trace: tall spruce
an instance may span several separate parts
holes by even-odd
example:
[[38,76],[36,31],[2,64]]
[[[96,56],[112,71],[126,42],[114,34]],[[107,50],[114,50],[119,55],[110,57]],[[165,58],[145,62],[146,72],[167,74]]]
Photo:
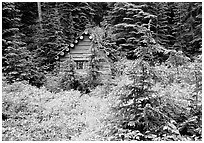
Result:
[[3,62],[3,66],[2,70],[3,72],[6,76],[7,80],[11,83],[17,80],[24,80],[29,78],[30,74],[30,70],[32,63],[32,57],[29,51],[26,46],[26,43],[21,40],[24,36],[24,34],[20,32],[19,27],[20,29],[21,23],[21,17],[20,12],[17,7],[15,3],[2,3],[3,8],[2,9],[2,17],[3,21],[2,30],[2,50],[3,58],[2,56]]
[[189,4],[185,5],[186,13],[185,11],[182,15],[182,21],[183,25],[181,39],[182,37],[183,43],[183,49],[186,53],[187,55],[191,57],[201,53],[202,35],[202,3],[197,3],[193,2],[191,3],[187,3]]
[[2,5],[2,52],[3,66],[6,65],[6,60],[5,55],[6,55],[5,51],[12,42],[14,38],[13,36],[17,33],[19,32],[20,22],[20,14],[18,9],[16,9],[15,3],[3,2]]
[[27,44],[27,46],[28,50],[32,52],[36,47],[34,46],[35,44],[33,36],[34,35],[36,34],[35,25],[37,24],[38,20],[37,3],[35,2],[17,2],[19,3],[15,3],[17,7],[20,11],[19,11],[21,15],[21,22],[20,31],[24,33],[25,35],[22,40]]
[[36,44],[37,47],[35,52],[36,62],[38,62],[38,67],[41,67],[41,71],[51,71],[54,69],[55,63],[55,58],[54,58],[59,51],[66,45],[65,40],[66,37],[64,36],[63,32],[63,28],[60,22],[60,17],[58,4],[56,3],[42,3],[43,8],[42,11],[42,30],[39,23],[37,29],[37,33],[34,37],[35,40],[37,45]]
[[202,8],[201,3],[197,2],[167,2],[161,3],[156,2],[158,3],[147,3],[148,7],[147,11],[152,14],[156,15],[157,17],[156,21],[154,22],[153,20],[153,24],[157,27],[156,29],[152,29],[154,33],[153,34],[156,41],[158,43],[165,47],[165,49],[167,49],[182,50],[184,54],[185,54],[190,57],[195,56],[201,53],[201,49],[202,29],[201,23],[202,12]]
[[[114,37],[113,41],[115,41],[117,46],[119,47],[118,50],[120,50],[126,57],[130,59],[134,59],[136,58],[135,51],[139,46],[143,46],[145,47],[147,43],[146,42],[145,36],[147,36],[147,32],[143,30],[143,28],[147,28],[147,30],[151,22],[151,20],[155,18],[155,15],[153,15],[143,11],[143,9],[147,6],[145,5],[137,5],[133,3],[115,3],[113,8],[110,12],[109,15],[111,15],[107,18],[109,23],[113,26],[113,31]],[[151,42],[153,42],[154,41],[153,38]],[[151,33],[152,32],[148,33],[151,34]]]

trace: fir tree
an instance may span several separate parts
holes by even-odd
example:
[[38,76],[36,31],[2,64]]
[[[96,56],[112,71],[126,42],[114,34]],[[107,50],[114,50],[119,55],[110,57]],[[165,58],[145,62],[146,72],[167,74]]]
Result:
[[74,30],[78,32],[84,31],[85,29],[89,27],[93,24],[92,20],[94,13],[92,12],[94,12],[90,5],[88,4],[90,3],[84,2],[75,2],[77,3],[72,3],[72,7],[73,7],[72,11],[72,15],[74,24]]
[[32,63],[31,62],[31,56],[29,51],[27,50],[26,43],[22,42],[22,36],[24,36],[24,34],[20,32],[19,28],[21,25],[20,21],[21,19],[19,11],[16,7],[15,3],[2,3],[3,5],[2,11],[3,11],[2,17],[3,21],[2,30],[2,41],[3,67],[3,72],[6,76],[8,81],[11,83],[17,80],[22,80],[29,77],[29,69]]
[[60,19],[59,8],[57,4],[58,3],[43,3],[44,9],[42,9],[43,13],[42,18],[42,30],[39,26],[37,29],[37,34],[34,36],[36,44],[37,47],[35,52],[36,62],[38,62],[38,67],[41,67],[41,71],[50,71],[54,69],[55,63],[55,57],[60,50],[66,45],[65,40],[66,36],[65,38],[63,31],[63,27],[61,26]]
[[116,94],[119,95],[119,102],[114,109],[114,110],[116,114],[116,123],[119,129],[125,129],[129,132],[138,130],[139,132],[144,133],[148,130],[154,132],[154,129],[150,129],[152,128],[147,124],[146,125],[147,121],[146,119],[147,117],[145,113],[146,111],[146,107],[148,106],[153,107],[152,96],[155,93],[151,89],[154,83],[154,69],[150,66],[148,62],[145,61],[141,58],[131,62],[131,63],[128,67],[128,69],[126,73],[128,75],[129,79],[132,82],[124,83],[124,84],[121,88]]
[[5,56],[7,64],[8,65],[3,68],[3,72],[5,72],[8,80],[11,83],[17,80],[28,80],[30,76],[30,70],[32,66],[32,58],[29,51],[27,49],[25,43],[24,43],[21,41],[19,33],[17,33],[13,36],[13,39],[5,51]]
[[107,16],[107,10],[109,9],[108,4],[107,2],[90,2],[89,4],[93,10],[93,13],[94,15],[92,19],[94,20],[92,20],[94,23],[94,25],[101,27],[101,23],[104,19],[105,16]]
[[150,26],[151,20],[155,18],[155,16],[145,12],[142,10],[147,6],[145,5],[136,5],[132,3],[115,3],[112,12],[110,12],[110,16],[108,17],[108,21],[112,24],[114,28],[113,32],[114,36],[114,40],[119,47],[118,51],[119,50],[123,53],[130,59],[135,59],[134,50],[135,50],[140,46],[145,46],[146,44],[144,39],[146,33],[142,29],[146,27],[147,29],[148,27],[148,23]]
[[74,42],[73,41],[74,39],[78,33],[74,28],[74,24],[75,26],[73,19],[72,11],[74,8],[72,3],[60,3],[62,2],[58,3],[58,7],[60,7],[59,12],[61,16],[60,17],[60,22],[62,26],[63,30],[63,33],[66,37],[65,41],[68,43]]
[[201,53],[201,46],[202,36],[201,32],[202,26],[201,27],[202,16],[202,12],[201,3],[188,3],[186,6],[185,4],[186,12],[182,13],[182,21],[183,25],[181,39],[182,37],[183,43],[182,42],[183,46],[184,44],[183,49],[186,53],[190,57]]
[[21,22],[20,31],[24,33],[25,35],[23,39],[22,39],[27,45],[28,50],[32,52],[33,51],[35,47],[33,46],[34,44],[33,34],[34,36],[36,31],[34,28],[38,21],[37,7],[37,3],[35,2],[18,2],[20,3],[16,3],[16,7],[20,10],[21,18]]
[[6,62],[5,53],[6,55],[5,51],[10,44],[12,44],[12,42],[14,39],[15,38],[11,36],[13,36],[17,33],[19,32],[20,22],[20,11],[16,8],[15,3],[3,2],[2,5],[2,52],[3,66],[6,65],[5,60]]

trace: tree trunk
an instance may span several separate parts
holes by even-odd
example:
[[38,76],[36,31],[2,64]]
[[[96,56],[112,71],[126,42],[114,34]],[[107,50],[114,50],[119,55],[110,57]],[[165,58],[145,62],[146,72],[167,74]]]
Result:
[[42,31],[42,17],[41,4],[40,2],[37,2],[38,9],[38,13],[39,19],[40,28]]

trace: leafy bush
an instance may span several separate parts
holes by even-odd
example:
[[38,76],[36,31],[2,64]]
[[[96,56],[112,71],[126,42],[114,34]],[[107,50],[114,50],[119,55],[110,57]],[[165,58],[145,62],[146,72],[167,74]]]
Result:
[[[130,62],[126,62],[126,67],[115,88],[113,88],[108,96],[116,96],[115,101],[111,108],[113,108],[112,113],[113,115],[110,120],[112,121],[107,128],[109,129],[104,134],[108,136],[108,140],[153,140],[157,141],[166,140],[200,140],[201,138],[201,92],[202,92],[201,85],[201,67],[199,63],[187,63],[184,65],[170,67],[163,65],[152,67],[146,66],[146,69],[141,72],[142,66],[136,61],[132,61],[135,65]],[[138,88],[142,85],[145,87],[143,92]],[[149,76],[145,76],[146,73]]]
[[[48,87],[37,88],[30,85],[26,82],[16,82],[9,85],[3,81],[3,94],[2,98],[3,104],[2,108],[3,118],[2,130],[3,140],[14,140],[12,141],[31,140],[46,141],[50,140],[54,141],[63,140],[103,140],[108,141],[112,140],[116,141],[123,140],[150,141],[177,141],[202,140],[202,85],[201,64],[199,60],[192,63],[175,67],[168,67],[164,65],[152,67],[147,62],[140,60],[126,62],[123,73],[115,79],[109,79],[100,86],[91,89],[89,94],[75,90],[61,91],[56,88],[56,93],[47,91],[47,88],[51,91]],[[53,87],[59,87],[62,75],[58,74],[56,77],[50,76],[51,80],[56,82]],[[76,79],[80,79],[79,83],[87,83],[85,79],[76,75]]]
[[[62,90],[67,91],[72,89],[80,91],[82,93],[89,93],[91,88],[95,81],[95,80],[90,79],[90,76],[86,74],[82,75],[78,74],[75,70],[75,63],[72,59],[71,56],[70,58],[60,63],[60,68],[56,69],[55,73],[48,74],[46,75],[47,79],[47,81],[45,85],[49,92],[50,91],[56,93],[61,91]],[[96,82],[97,84],[97,81]]]
[[76,73],[75,70],[75,63],[71,58],[71,56],[69,60],[69,58],[63,62],[60,63],[60,73],[61,75],[60,88],[64,90],[76,89],[77,87]]
[[60,92],[62,89],[60,87],[61,76],[60,75],[56,75],[50,74],[51,75],[46,75],[46,81],[45,85],[44,85],[49,92],[56,93]]
[[9,117],[3,121],[2,128],[3,132],[2,136],[4,141],[8,140],[13,141],[46,141],[53,140],[51,141],[66,140],[104,140],[100,132],[104,126],[104,120],[109,114],[109,105],[106,99],[103,98],[86,95],[81,96],[81,92],[72,90],[60,92],[56,94],[48,92],[45,88],[38,89],[38,88],[28,85],[28,84],[19,82],[11,85],[5,85],[3,88],[3,114]]

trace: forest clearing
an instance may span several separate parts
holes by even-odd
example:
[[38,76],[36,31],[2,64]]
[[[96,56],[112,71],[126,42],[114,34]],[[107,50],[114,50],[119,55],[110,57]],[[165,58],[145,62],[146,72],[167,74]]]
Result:
[[202,2],[197,2],[28,2],[2,2],[2,141],[202,141]]

